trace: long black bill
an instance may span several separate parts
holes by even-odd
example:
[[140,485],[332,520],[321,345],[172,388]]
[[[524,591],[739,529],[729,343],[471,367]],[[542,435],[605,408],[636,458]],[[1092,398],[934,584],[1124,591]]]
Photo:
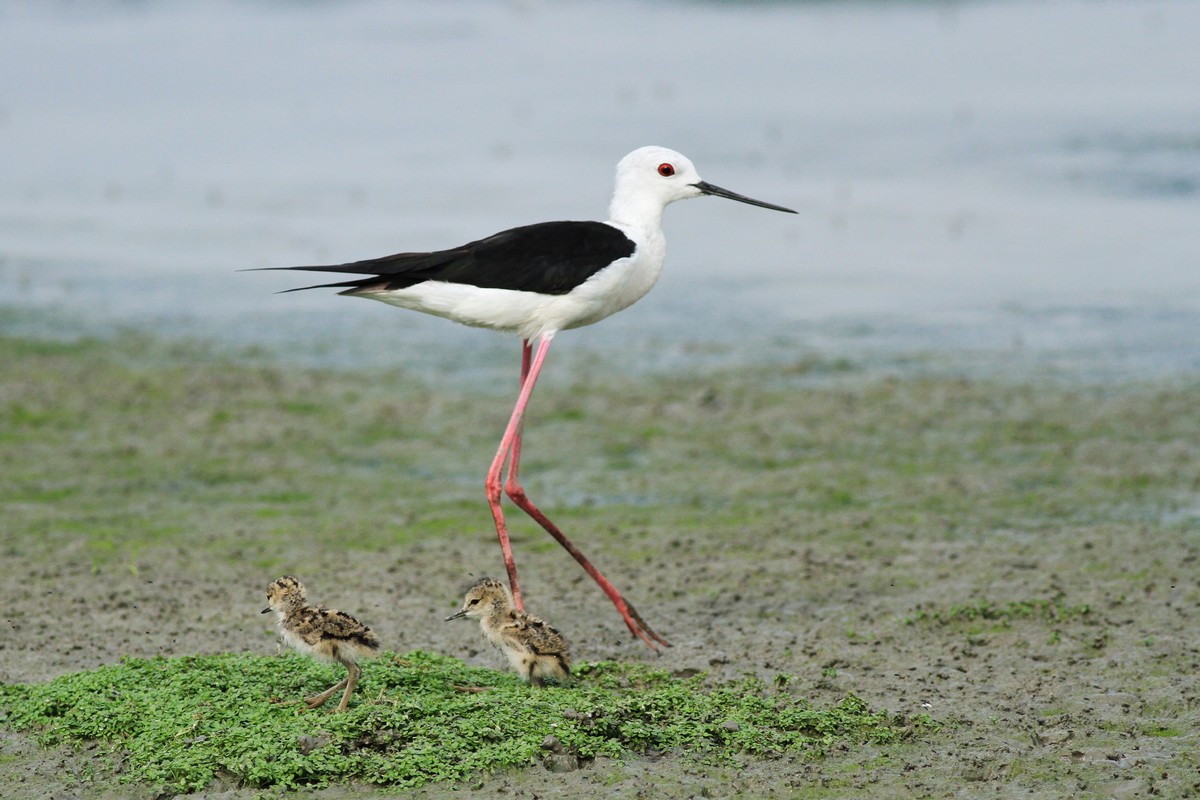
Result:
[[753,199],[708,183],[704,181],[692,184],[704,194],[721,197],[764,208],[793,214],[798,213],[795,210]]

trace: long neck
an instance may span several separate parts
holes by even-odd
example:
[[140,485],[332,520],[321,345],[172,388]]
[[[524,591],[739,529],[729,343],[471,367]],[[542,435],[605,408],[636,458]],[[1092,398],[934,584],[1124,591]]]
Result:
[[609,206],[609,221],[637,228],[649,234],[660,233],[664,208],[661,201],[641,193],[616,191]]

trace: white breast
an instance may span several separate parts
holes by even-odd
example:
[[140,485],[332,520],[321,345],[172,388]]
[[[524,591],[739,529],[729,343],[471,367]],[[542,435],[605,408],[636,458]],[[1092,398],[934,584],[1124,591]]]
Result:
[[281,633],[285,643],[296,650],[301,653],[312,655],[318,655],[314,648],[296,633],[290,629],[281,627]]

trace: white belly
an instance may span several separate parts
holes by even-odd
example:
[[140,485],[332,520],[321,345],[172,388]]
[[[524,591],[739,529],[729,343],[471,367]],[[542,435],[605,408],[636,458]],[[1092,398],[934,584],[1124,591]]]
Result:
[[553,295],[494,288],[482,288],[464,284],[428,281],[404,289],[377,292],[365,291],[355,294],[397,306],[450,319],[461,324],[513,333],[530,340],[561,330],[589,325],[627,307],[645,295],[656,282],[661,271],[661,259],[655,264],[635,253],[633,257],[613,263],[567,294]]

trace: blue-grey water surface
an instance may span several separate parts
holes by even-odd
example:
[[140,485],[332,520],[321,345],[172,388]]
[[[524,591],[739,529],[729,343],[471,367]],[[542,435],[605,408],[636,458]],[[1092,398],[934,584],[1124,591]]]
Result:
[[327,292],[273,294],[298,283],[293,275],[236,269],[351,260],[458,244],[504,228],[541,220],[604,218],[616,160],[636,146],[661,143],[690,155],[707,181],[800,211],[794,217],[711,198],[673,205],[665,214],[669,253],[663,281],[644,301],[596,327],[562,334],[554,360],[572,349],[641,369],[740,360],[937,358],[985,370],[1048,367],[1088,375],[1175,376],[1200,369],[1200,3],[1149,0],[1098,2],[434,3],[365,1],[352,3],[0,3],[0,331],[46,335],[101,333],[124,327],[206,338],[306,362],[471,372],[515,369],[516,344],[497,335]]

